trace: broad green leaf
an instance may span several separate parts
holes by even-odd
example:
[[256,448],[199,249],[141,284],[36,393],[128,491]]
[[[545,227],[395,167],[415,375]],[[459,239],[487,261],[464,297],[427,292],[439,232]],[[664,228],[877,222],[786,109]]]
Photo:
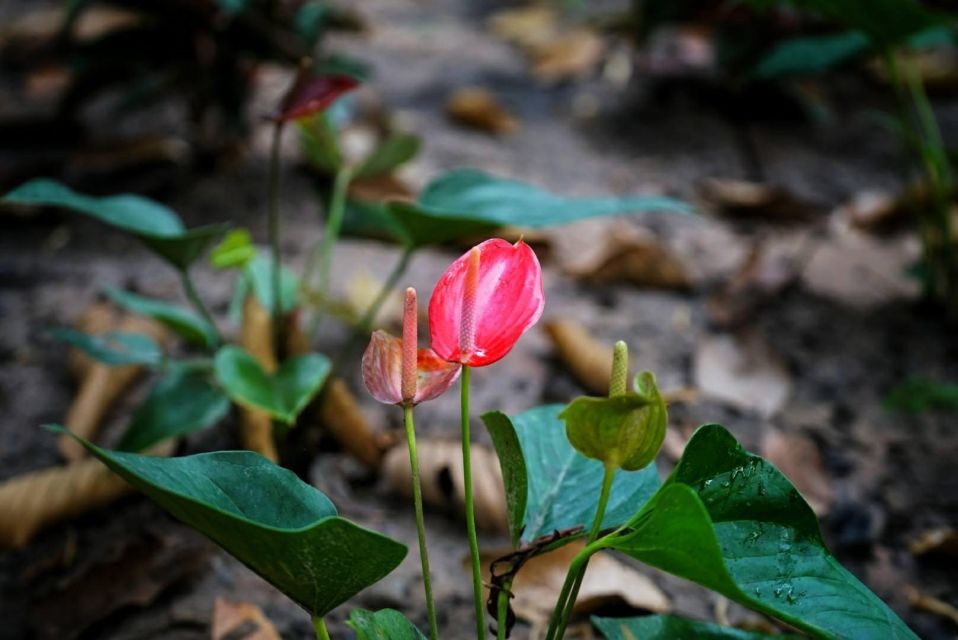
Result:
[[140,239],[155,253],[180,270],[185,270],[205,253],[216,240],[224,234],[229,227],[229,224],[224,223],[203,226],[188,230],[177,236],[169,237],[153,237],[145,235],[140,235]]
[[694,434],[675,469],[659,491],[639,512],[630,533],[608,539],[608,546],[658,568],[701,584],[743,605],[779,619],[812,636],[822,638],[917,638],[880,599],[839,564],[824,545],[815,515],[789,481],[771,463],[745,451],[721,425],[705,425]]
[[81,194],[54,180],[39,178],[27,182],[4,196],[1,202],[30,205],[63,207],[92,217],[102,222],[135,234],[159,237],[174,237],[182,234],[186,229],[179,217],[170,209],[150,199],[135,195],[120,195],[105,197],[95,197]]
[[90,334],[67,328],[50,329],[49,334],[55,339],[80,349],[93,358],[110,366],[131,365],[157,366],[162,363],[164,356],[162,349],[149,335],[129,332],[108,332],[101,334]]
[[890,409],[912,414],[918,414],[933,409],[958,411],[958,384],[917,378],[909,380],[897,387],[885,398],[884,405]]
[[292,424],[296,418],[322,386],[329,372],[330,362],[326,357],[319,354],[307,354],[288,359],[272,374],[267,373],[249,353],[240,347],[229,345],[219,349],[214,359],[214,368],[218,379],[233,400],[246,406],[264,410],[275,418],[287,424]]
[[210,258],[212,266],[218,269],[244,268],[257,254],[256,248],[253,244],[250,232],[246,229],[233,229],[223,239],[213,250]]
[[338,516],[335,507],[324,494],[299,479],[294,473],[274,464],[258,454],[244,451],[226,451],[175,458],[161,458],[105,450],[77,437],[93,455],[181,521],[203,533],[313,615],[322,616],[387,575],[401,562],[407,551],[404,545]]
[[[481,417],[487,425],[493,424],[494,442],[503,467],[512,469],[507,474],[504,470],[504,480],[519,485],[506,487],[508,511],[515,521],[520,508],[522,471],[519,467],[513,443],[500,448],[511,439],[502,433],[511,426],[520,447],[527,486],[526,505],[522,519],[521,541],[529,541],[552,532],[580,525],[588,527],[594,518],[604,472],[602,462],[586,458],[576,451],[566,438],[564,425],[558,416],[563,405],[545,405],[510,418],[501,412],[488,412]],[[635,512],[635,505],[644,503],[654,494],[660,483],[656,466],[652,464],[637,472],[618,471],[615,475],[602,528],[610,528],[626,522]]]
[[590,619],[594,627],[608,640],[667,640],[686,639],[707,640],[759,640],[795,638],[797,636],[772,635],[712,624],[670,615],[657,614],[626,618],[603,618],[594,616]]
[[347,625],[357,633],[357,640],[425,640],[425,636],[400,612],[392,609],[385,609],[374,612],[361,609],[355,609],[350,614]]
[[[270,255],[258,254],[247,266],[244,272],[246,286],[251,288],[262,306],[270,311],[273,307],[273,290],[272,269],[273,261]],[[280,266],[280,296],[282,313],[287,314],[293,311],[298,304],[299,288],[299,278],[288,268]]]
[[109,288],[104,291],[112,300],[122,307],[134,313],[153,318],[177,333],[190,342],[207,347],[214,346],[218,340],[215,328],[193,312],[173,304],[160,300],[152,299],[115,288]]
[[415,156],[419,151],[421,144],[419,137],[411,134],[397,134],[387,139],[362,162],[355,170],[353,175],[357,178],[374,176],[391,172]]
[[487,235],[501,225],[499,223],[485,220],[478,214],[463,213],[453,216],[439,214],[417,203],[397,202],[386,202],[385,209],[401,231],[397,235],[397,240],[414,248],[430,245],[449,243],[462,238]]
[[518,547],[521,538],[528,497],[528,480],[522,447],[515,429],[510,419],[503,413],[494,411],[483,414],[482,418],[491,436],[499,461],[507,497],[507,519],[513,546]]
[[801,37],[780,41],[774,47],[757,66],[753,73],[757,78],[776,78],[795,75],[817,75],[835,68],[867,52],[871,48],[868,36],[856,30],[844,33]]
[[665,404],[650,372],[642,372],[636,378],[638,393],[626,393],[612,397],[579,397],[572,402],[558,415],[566,424],[566,434],[573,447],[588,458],[599,460],[612,467],[632,471],[643,468],[655,459],[664,441],[667,424],[667,413]]
[[159,442],[171,437],[189,434],[214,424],[226,415],[230,406],[229,398],[221,389],[211,383],[208,373],[188,366],[176,366],[159,380],[143,403],[137,408],[118,446],[121,451],[142,451]]

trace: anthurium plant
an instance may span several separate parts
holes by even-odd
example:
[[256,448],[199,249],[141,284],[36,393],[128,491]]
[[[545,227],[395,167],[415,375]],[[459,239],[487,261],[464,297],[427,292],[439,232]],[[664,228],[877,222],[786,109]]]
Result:
[[[915,638],[900,619],[828,553],[812,510],[783,475],[768,462],[743,450],[726,428],[709,424],[698,429],[669,477],[662,482],[655,464],[668,424],[667,409],[652,372],[641,372],[630,382],[627,345],[616,344],[609,397],[570,398],[569,404],[534,407],[513,417],[485,406],[481,415],[499,458],[506,493],[507,517],[515,553],[494,562],[486,601],[472,496],[470,374],[473,367],[498,366],[546,309],[540,262],[529,244],[492,237],[468,250],[439,275],[428,304],[429,347],[420,347],[415,290],[406,289],[402,336],[368,331],[383,296],[379,296],[353,329],[368,344],[360,364],[366,386],[374,399],[403,409],[430,639],[439,638],[438,609],[431,587],[429,553],[419,479],[414,412],[419,403],[437,400],[458,381],[460,392],[463,479],[477,640],[493,631],[499,638],[509,637],[514,579],[528,559],[578,539],[585,543],[572,562],[548,627],[548,640],[564,637],[590,556],[601,550],[618,552],[701,585],[816,638]],[[340,516],[330,499],[276,462],[251,451],[223,451],[165,459],[140,453],[162,441],[211,426],[225,416],[231,403],[268,417],[278,439],[295,427],[302,411],[321,391],[336,367],[351,366],[316,352],[287,355],[276,340],[274,353],[254,354],[232,342],[192,283],[193,268],[210,249],[214,267],[235,272],[238,300],[256,299],[272,320],[268,333],[282,334],[290,316],[301,311],[308,279],[284,268],[279,257],[278,156],[275,151],[270,180],[269,253],[256,248],[247,232],[218,225],[190,229],[166,206],[137,196],[92,197],[50,180],[34,180],[5,195],[3,203],[53,206],[91,217],[135,236],[179,274],[190,308],[120,290],[106,292],[117,305],[160,322],[183,339],[185,356],[172,357],[151,337],[135,333],[92,335],[61,329],[52,334],[111,367],[136,364],[156,369],[157,382],[133,417],[116,451],[75,436],[87,451],[170,513],[214,541],[298,604],[311,617],[317,638],[329,638],[324,616],[391,572],[406,556],[406,546]],[[529,185],[473,171],[456,171],[437,178],[415,202],[388,203],[374,212],[375,224],[404,249],[390,282],[396,283],[415,250],[511,224],[541,227],[587,217],[647,209],[686,211],[682,204],[661,197],[567,199]],[[340,77],[316,77],[301,73],[273,120],[277,131],[288,122],[318,115],[356,82]],[[595,626],[608,637],[667,637],[667,633],[743,637],[741,633],[678,618],[595,620]],[[426,637],[398,611],[352,611],[348,623],[360,639],[418,639]],[[349,213],[339,189],[330,201],[327,233],[317,248],[319,264],[333,264],[330,252]],[[341,169],[348,178],[364,167],[386,167],[410,155],[389,142],[365,163]]]

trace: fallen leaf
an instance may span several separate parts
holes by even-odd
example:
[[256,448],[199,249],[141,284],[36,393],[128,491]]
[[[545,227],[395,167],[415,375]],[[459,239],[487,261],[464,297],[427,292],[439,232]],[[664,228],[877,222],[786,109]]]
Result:
[[713,28],[704,24],[699,24],[669,24],[656,28],[648,38],[646,46],[638,57],[638,66],[645,74],[661,77],[713,77],[718,69],[716,49]]
[[328,382],[319,399],[319,419],[331,435],[339,442],[343,449],[372,470],[378,469],[383,456],[382,442],[366,419],[357,400],[342,379],[337,378]]
[[[356,318],[360,318],[380,295],[384,284],[364,270],[353,274],[347,283],[346,290],[346,301]],[[397,290],[390,290],[375,317],[371,319],[370,328],[395,327],[401,324],[403,312],[403,294]]]
[[694,374],[695,386],[705,394],[744,410],[756,412],[764,418],[768,418],[777,413],[784,405],[791,391],[791,378],[781,361],[766,342],[757,333],[745,333],[737,336],[728,334],[706,336],[700,341],[695,356]]
[[704,199],[715,207],[719,214],[732,218],[758,220],[775,223],[790,223],[808,221],[814,218],[818,212],[813,206],[797,198],[785,189],[762,183],[731,179],[709,178],[702,182],[701,192]]
[[[789,287],[799,280],[801,268],[805,265],[803,247],[806,240],[771,245],[767,243],[758,243],[754,245],[738,270],[718,292],[708,298],[709,318],[716,324],[723,327],[739,326],[748,322],[760,307],[773,301]],[[799,250],[794,249],[797,243]]]
[[586,390],[595,395],[607,395],[609,389],[613,356],[613,347],[593,337],[585,327],[573,320],[548,320],[543,326],[559,357],[576,379]]
[[219,597],[215,600],[211,628],[211,640],[282,640],[280,636],[273,625],[256,604],[242,602],[238,603],[228,601]]
[[777,467],[794,485],[819,517],[827,514],[834,500],[834,491],[818,446],[808,437],[792,433],[785,433],[775,428],[764,431],[762,443],[762,455]]
[[519,121],[500,104],[492,93],[485,89],[477,87],[466,87],[456,90],[448,99],[446,105],[447,116],[453,121],[468,127],[493,134],[503,134],[515,132],[519,127]]
[[[271,315],[262,305],[253,293],[246,296],[243,306],[240,339],[239,344],[248,351],[265,371],[271,373],[276,370],[277,364],[273,340]],[[257,452],[273,462],[278,461],[279,457],[273,435],[272,420],[268,413],[262,410],[240,406],[240,439],[242,447],[248,450]]]
[[956,625],[958,625],[958,608],[940,599],[922,593],[912,586],[906,586],[905,591],[906,597],[911,607],[931,613],[944,618],[948,619]]
[[524,7],[501,10],[492,15],[487,22],[488,27],[493,34],[500,38],[525,50],[547,45],[558,37],[561,29],[558,14],[554,8],[537,4]]
[[591,29],[580,27],[562,33],[549,41],[530,49],[533,65],[533,75],[542,82],[549,84],[570,80],[582,79],[590,75],[602,59],[605,51],[605,44],[600,35]]
[[[17,40],[51,40],[59,34],[65,19],[65,9],[59,5],[35,9],[5,23],[0,30],[0,45],[5,45],[9,42]],[[73,26],[72,35],[76,43],[84,43],[99,39],[112,31],[133,26],[141,21],[142,17],[138,13],[105,6],[95,6],[84,9]]]
[[[424,504],[448,510],[453,510],[459,514],[464,513],[464,498],[461,443],[457,441],[438,439],[419,439],[417,444]],[[507,531],[505,492],[497,456],[490,448],[474,444],[471,448],[474,500],[477,526],[488,530]],[[382,464],[382,471],[389,484],[407,496],[412,496],[411,474],[406,443],[404,441],[385,453]]]
[[923,532],[919,537],[909,544],[909,549],[912,554],[917,556],[932,555],[948,556],[954,558],[958,557],[958,531],[949,527],[943,527]]
[[[671,611],[671,602],[649,577],[618,560],[610,554],[599,552],[592,556],[585,574],[574,609],[575,613],[586,614],[602,607],[624,604],[634,609],[662,613]],[[584,546],[584,541],[579,540],[567,544],[553,551],[533,557],[525,562],[513,581],[511,606],[517,616],[533,624],[548,620],[564,583],[569,565]],[[482,553],[482,566],[486,568],[485,584],[490,584],[491,578],[488,569],[493,561],[511,553],[512,549],[499,549]]]
[[349,197],[358,200],[366,202],[383,202],[390,200],[414,201],[415,194],[411,188],[394,174],[388,173],[367,177],[361,177],[351,182],[348,191]]
[[859,229],[878,232],[892,225],[899,226],[904,218],[905,208],[901,206],[899,198],[885,191],[867,190],[855,194],[851,200],[837,208],[833,215],[847,220],[849,224]]

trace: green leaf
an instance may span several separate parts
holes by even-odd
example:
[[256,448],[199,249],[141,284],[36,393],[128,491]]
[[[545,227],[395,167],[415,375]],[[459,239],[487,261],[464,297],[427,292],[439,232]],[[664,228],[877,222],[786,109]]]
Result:
[[49,330],[49,335],[55,339],[80,349],[93,358],[110,366],[131,365],[157,366],[162,363],[164,356],[162,349],[149,335],[129,332],[108,332],[101,334],[89,334],[67,328]]
[[190,342],[207,347],[215,345],[217,341],[216,330],[203,319],[189,310],[167,302],[140,296],[136,294],[111,287],[105,290],[106,294],[120,306],[134,313],[153,318],[177,333]]
[[218,269],[244,268],[257,254],[256,248],[253,244],[250,232],[246,229],[234,229],[228,233],[214,249],[211,255],[211,264]]
[[93,455],[181,521],[203,533],[313,615],[322,616],[390,573],[405,558],[406,546],[338,516],[335,507],[326,496],[285,469],[252,452],[226,451],[175,458],[158,458],[131,453],[109,452],[77,437]]
[[[250,287],[262,306],[268,310],[273,309],[273,289],[272,270],[273,260],[271,256],[264,254],[258,254],[247,266],[244,272],[246,286]],[[288,268],[280,266],[280,288],[281,310],[284,315],[293,311],[298,304],[299,288],[299,278]]]
[[121,451],[140,451],[169,438],[188,434],[207,427],[217,422],[227,414],[230,406],[229,398],[221,389],[212,384],[206,372],[185,366],[176,366],[155,385],[146,399],[136,410],[118,446]]
[[330,174],[334,174],[343,166],[344,162],[337,138],[336,130],[327,113],[320,113],[308,118],[302,119],[299,123],[300,143],[308,161],[321,171]]
[[916,378],[909,380],[893,389],[884,402],[886,408],[911,414],[916,415],[932,409],[952,411],[958,411],[958,384]]
[[[563,405],[545,405],[510,418],[501,412],[488,412],[481,417],[492,433],[506,483],[521,482],[524,474],[527,483],[526,504],[522,518],[521,541],[529,541],[557,530],[590,525],[594,518],[604,473],[603,465],[578,453],[566,439],[564,425],[558,416]],[[653,464],[637,472],[618,471],[614,477],[609,502],[601,527],[610,528],[626,522],[635,512],[635,505],[644,503],[654,494],[660,483],[657,468]],[[508,512],[516,522],[522,498],[520,486],[506,486]],[[502,434],[511,426],[521,449],[524,472],[519,471],[513,443],[500,450],[509,437]]]
[[171,237],[156,237],[141,235],[140,239],[155,253],[180,270],[185,270],[205,253],[214,242],[226,232],[230,225],[226,223],[203,226],[188,230],[177,236]]
[[517,547],[520,541],[528,499],[528,480],[525,461],[520,441],[511,420],[502,412],[494,411],[483,414],[482,418],[491,436],[499,461],[507,497],[507,518],[513,547]]
[[4,196],[2,202],[18,204],[61,207],[87,215],[107,224],[138,235],[173,237],[183,233],[186,229],[177,214],[168,208],[152,200],[136,195],[120,195],[105,197],[94,197],[81,194],[54,180],[39,178],[27,182]]
[[374,612],[361,609],[351,611],[347,625],[357,633],[357,640],[425,640],[425,636],[401,613],[392,609],[385,609]]
[[370,177],[391,172],[414,157],[418,152],[421,146],[421,141],[419,137],[411,134],[397,134],[387,139],[375,150],[357,167],[353,174],[355,178]]
[[815,36],[799,37],[778,42],[774,47],[757,66],[753,72],[756,77],[765,79],[796,75],[817,75],[833,69],[854,59],[868,52],[871,47],[867,36],[857,30],[843,33]]
[[275,418],[287,424],[292,424],[296,418],[322,386],[329,372],[330,362],[326,357],[319,354],[307,354],[288,359],[282,363],[274,374],[267,373],[249,353],[240,347],[229,345],[219,349],[214,359],[214,368],[218,379],[232,399],[243,405],[264,410]]
[[608,640],[672,640],[682,638],[701,640],[760,640],[772,638],[783,640],[797,637],[790,635],[772,635],[749,631],[692,620],[676,616],[659,614],[625,618],[603,618],[594,616],[590,619],[594,627]]
[[640,511],[630,532],[608,538],[606,545],[663,570],[703,585],[741,604],[781,620],[810,635],[821,638],[917,638],[889,608],[837,562],[824,545],[815,515],[789,481],[770,463],[745,451],[723,427],[710,424],[699,429],[689,442],[682,457],[663,487]]
[[664,441],[667,424],[667,413],[665,404],[655,384],[654,377],[650,372],[642,372],[635,379],[641,393],[627,393],[608,398],[594,397],[580,397],[569,404],[559,416],[565,423],[567,436],[572,446],[588,458],[599,460],[608,465],[630,471],[641,469],[652,462],[657,455]]

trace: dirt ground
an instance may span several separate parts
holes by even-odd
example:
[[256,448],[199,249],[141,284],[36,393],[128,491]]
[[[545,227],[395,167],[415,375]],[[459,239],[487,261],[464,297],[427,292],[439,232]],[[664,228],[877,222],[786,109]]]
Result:
[[[933,309],[918,305],[915,289],[900,273],[916,252],[908,238],[880,240],[837,227],[829,212],[865,189],[895,190],[901,182],[896,144],[861,109],[851,110],[840,98],[833,123],[738,120],[705,92],[674,87],[664,91],[637,80],[622,92],[598,80],[556,87],[538,86],[517,53],[482,28],[491,6],[455,1],[374,0],[361,6],[373,29],[367,37],[337,39],[333,45],[372,63],[375,89],[408,128],[424,135],[424,151],[407,176],[418,185],[445,170],[466,165],[531,182],[571,196],[656,191],[701,204],[701,183],[708,178],[757,178],[784,188],[819,212],[811,223],[787,225],[729,220],[704,212],[697,216],[640,215],[627,218],[626,225],[647,230],[678,255],[694,276],[690,291],[656,290],[627,284],[587,285],[564,274],[556,260],[544,260],[548,318],[575,318],[605,341],[628,340],[634,366],[654,370],[664,390],[701,386],[696,372],[708,346],[718,339],[757,344],[779,373],[780,405],[768,412],[707,393],[671,407],[671,427],[681,439],[705,421],[723,423],[750,449],[759,450],[769,429],[811,441],[823,464],[797,470],[825,477],[831,496],[822,530],[839,559],[897,611],[922,638],[958,638],[951,622],[907,605],[906,585],[955,604],[958,598],[955,561],[913,558],[907,545],[927,529],[958,525],[958,435],[953,414],[931,412],[915,417],[887,411],[881,400],[906,377],[958,380],[958,336]],[[308,617],[249,570],[142,498],[134,497],[43,533],[27,549],[0,553],[0,638],[66,638],[79,629],[81,638],[205,638],[215,597],[258,604],[285,638],[312,638]],[[46,215],[3,221],[0,247],[0,480],[58,462],[52,436],[37,426],[62,420],[73,391],[62,348],[44,338],[44,328],[69,324],[109,284],[175,300],[179,295],[177,276],[131,241],[90,221]],[[331,496],[344,515],[407,543],[411,554],[393,574],[329,616],[332,636],[349,637],[342,621],[352,607],[400,609],[425,629],[412,510],[383,480],[369,477],[346,455],[330,449],[313,462],[309,478]],[[191,224],[231,219],[264,241],[265,137],[258,130],[251,151],[216,172],[157,193]],[[527,334],[509,358],[474,375],[475,412],[497,408],[513,413],[544,403],[567,401],[583,391],[558,360],[543,331]],[[462,563],[467,548],[462,523],[448,513],[427,513],[442,637],[455,640],[471,634],[471,587]],[[758,244],[805,261],[795,283],[745,309],[740,321],[723,327],[712,312],[715,296]],[[446,95],[465,84],[489,87],[522,122],[516,134],[496,138],[451,124],[442,114]],[[319,204],[308,176],[294,168],[284,175],[285,253],[301,265],[307,248],[319,237]],[[357,272],[384,278],[398,253],[375,241],[346,240],[336,253],[337,291]],[[675,612],[713,620],[715,599],[703,590],[649,569],[643,569],[672,599]],[[421,407],[417,421],[423,436],[456,437],[457,399],[446,397]],[[427,251],[416,257],[406,280],[424,299],[456,251]],[[597,241],[619,220],[571,225],[548,233],[559,252]],[[222,319],[230,296],[231,278],[202,269],[198,284]],[[190,438],[183,453],[236,446],[231,422]],[[399,427],[399,412],[375,404],[363,394],[357,367],[348,377],[373,422],[384,429]],[[945,97],[937,103],[949,138],[958,130],[958,102]],[[331,321],[324,325],[319,350],[333,351],[346,330]],[[113,432],[142,395],[142,389],[112,413]],[[575,106],[597,100],[599,113],[584,117]],[[485,534],[483,547],[508,543],[502,534]],[[483,426],[476,420],[475,439],[489,442]],[[859,88],[864,100],[882,104],[867,88]],[[531,626],[520,622],[515,637],[527,637]],[[732,606],[733,623],[751,615]]]

